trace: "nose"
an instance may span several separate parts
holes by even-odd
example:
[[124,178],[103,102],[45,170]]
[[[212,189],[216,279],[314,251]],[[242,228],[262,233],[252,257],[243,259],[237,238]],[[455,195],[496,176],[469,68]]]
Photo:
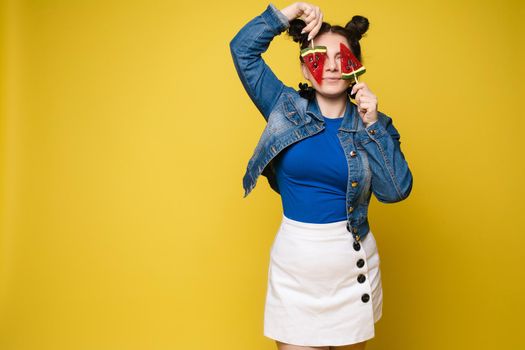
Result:
[[331,58],[327,57],[327,61],[325,65],[327,67],[328,71],[333,71],[337,70],[338,67],[337,66],[338,62],[339,61],[334,58]]

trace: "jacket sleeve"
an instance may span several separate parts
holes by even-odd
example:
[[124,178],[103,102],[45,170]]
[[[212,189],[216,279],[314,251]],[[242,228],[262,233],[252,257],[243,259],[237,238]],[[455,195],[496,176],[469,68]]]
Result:
[[367,127],[362,129],[357,132],[362,145],[365,149],[367,153],[372,174],[371,185],[371,191],[380,202],[387,203],[393,203],[401,201],[408,197],[411,191],[413,182],[413,178],[407,162],[400,148],[400,134],[394,126],[391,118],[378,111],[378,120]]
[[270,43],[275,36],[279,35],[289,27],[289,22],[287,17],[279,10],[274,5],[270,3],[263,13],[252,19],[247,24],[243,26],[230,43],[230,50],[232,55],[235,68],[244,87],[249,96],[263,116],[267,122],[269,115],[283,91],[285,86],[276,76],[262,58],[261,56],[268,48]]

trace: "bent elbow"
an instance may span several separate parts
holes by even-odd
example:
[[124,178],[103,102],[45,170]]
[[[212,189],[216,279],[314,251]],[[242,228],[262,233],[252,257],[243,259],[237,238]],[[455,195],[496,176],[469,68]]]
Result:
[[238,55],[236,51],[237,49],[236,41],[236,37],[235,37],[230,41],[229,45],[230,53],[234,60],[238,57]]
[[398,189],[390,186],[389,190],[379,191],[372,191],[379,202],[384,203],[396,203],[407,199],[412,191],[413,183],[413,179],[412,175],[409,170],[403,181],[402,180]]
[[394,203],[402,201],[408,198],[412,190],[412,186],[413,182],[412,178],[410,178],[410,181],[407,186],[406,185],[404,189],[403,187],[401,194],[399,195],[398,195],[397,199],[389,203]]

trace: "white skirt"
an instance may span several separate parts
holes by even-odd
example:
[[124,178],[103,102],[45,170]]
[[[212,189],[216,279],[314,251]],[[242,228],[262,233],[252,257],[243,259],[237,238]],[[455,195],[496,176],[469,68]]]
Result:
[[354,246],[354,239],[346,227],[346,220],[325,224],[307,223],[293,220],[283,215],[282,221],[271,248],[264,316],[264,335],[269,338],[293,345],[310,346],[339,346],[357,343],[374,337],[374,325],[382,316],[382,291],[380,267],[380,261],[375,238],[371,231],[361,240],[359,245]]

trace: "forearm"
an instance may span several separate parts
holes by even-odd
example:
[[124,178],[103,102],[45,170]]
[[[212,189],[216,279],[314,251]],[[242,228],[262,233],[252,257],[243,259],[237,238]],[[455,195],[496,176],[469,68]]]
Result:
[[289,27],[289,22],[285,15],[278,10],[274,5],[270,3],[265,10],[265,11],[251,20],[245,25],[242,28],[230,42],[230,49],[236,70],[243,85],[249,96],[265,118],[266,121],[273,105],[284,88],[284,84],[278,79],[262,58],[262,54],[266,52],[271,42],[275,36],[279,35]]
[[364,129],[358,131],[357,136],[362,146],[367,152],[368,161],[372,174],[372,181],[371,185],[372,191],[378,200],[385,203],[392,203],[400,201],[408,197],[411,191],[413,181],[412,174],[400,146],[400,135],[394,127],[390,118],[382,116],[382,121],[376,120]]

